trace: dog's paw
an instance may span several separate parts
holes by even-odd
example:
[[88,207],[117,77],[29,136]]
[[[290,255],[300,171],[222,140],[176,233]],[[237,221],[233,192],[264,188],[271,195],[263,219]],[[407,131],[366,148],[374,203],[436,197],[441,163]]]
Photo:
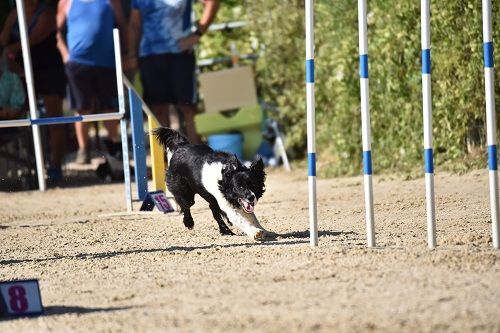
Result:
[[253,237],[255,241],[264,241],[264,234],[265,234],[264,230],[258,230],[254,233],[254,237]]
[[261,229],[260,229],[256,231],[253,237],[254,240],[257,241],[272,241],[277,240],[277,234],[273,232],[271,232]]

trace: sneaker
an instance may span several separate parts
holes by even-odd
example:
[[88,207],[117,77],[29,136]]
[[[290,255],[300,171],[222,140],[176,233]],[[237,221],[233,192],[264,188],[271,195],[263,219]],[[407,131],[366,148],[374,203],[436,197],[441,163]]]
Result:
[[90,152],[86,149],[82,149],[80,148],[77,153],[76,155],[75,162],[77,164],[83,165],[84,164],[89,164],[90,162]]

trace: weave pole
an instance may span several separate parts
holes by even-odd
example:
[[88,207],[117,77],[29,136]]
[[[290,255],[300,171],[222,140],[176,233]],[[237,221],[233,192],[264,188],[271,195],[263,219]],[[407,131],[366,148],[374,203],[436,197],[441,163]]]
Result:
[[128,147],[127,122],[125,115],[125,104],[122,67],[121,52],[119,33],[119,29],[113,29],[113,34],[115,57],[115,64],[117,84],[117,89],[119,113],[122,116],[120,122],[120,128],[122,148],[123,167],[126,203],[127,211],[131,212],[133,208],[132,205],[131,182],[130,175],[130,167]]
[[307,110],[307,135],[308,157],[308,175],[309,197],[309,211],[310,233],[310,245],[314,247],[318,245],[317,207],[316,192],[316,159],[315,126],[315,108],[314,85],[314,9],[313,0],[305,0],[305,7],[306,43],[306,88]]
[[434,176],[433,153],[432,120],[432,105],[431,82],[431,71],[430,28],[430,0],[421,0],[421,36],[422,58],[422,95],[423,111],[424,133],[424,153],[425,175],[426,199],[427,223],[427,237],[428,247],[432,249],[436,247],[435,203],[434,190]]
[[[29,38],[27,30],[26,19],[24,7],[24,0],[16,0],[17,13],[22,51],[26,83],[30,113],[30,118],[35,121],[38,117],[36,101],[32,66],[29,42]],[[40,129],[38,125],[33,125],[32,128],[38,181],[40,191],[45,191],[46,189],[44,159],[41,138]]]
[[494,72],[493,49],[491,11],[491,0],[482,0],[483,36],[484,64],[485,86],[486,113],[487,127],[488,162],[489,168],[490,205],[491,209],[492,230],[493,248],[500,249],[499,236],[499,222],[498,217],[499,207],[498,184],[497,142],[495,106],[494,95]]
[[366,223],[367,241],[368,247],[375,247],[374,217],[373,198],[372,167],[371,148],[370,125],[369,94],[368,67],[368,50],[367,29],[366,0],[358,0],[358,19],[359,41],[360,80],[361,109],[363,154],[364,178],[365,212]]

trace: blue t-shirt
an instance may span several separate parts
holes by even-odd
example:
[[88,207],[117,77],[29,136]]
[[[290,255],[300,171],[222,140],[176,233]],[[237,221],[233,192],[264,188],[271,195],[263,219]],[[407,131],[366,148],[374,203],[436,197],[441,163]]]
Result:
[[113,29],[116,24],[113,10],[108,0],[71,0],[71,4],[68,10],[67,17],[67,40],[69,52],[69,61],[94,66],[111,68],[115,66],[113,35]]
[[168,53],[179,53],[178,40],[190,34],[192,22],[191,18],[192,10],[192,0],[132,0],[131,8],[140,11],[142,24],[142,32],[139,52],[139,56],[144,56]]

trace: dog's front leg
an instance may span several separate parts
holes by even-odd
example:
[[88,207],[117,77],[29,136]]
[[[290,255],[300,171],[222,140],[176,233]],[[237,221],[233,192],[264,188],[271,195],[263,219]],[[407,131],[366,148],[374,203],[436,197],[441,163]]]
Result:
[[210,206],[211,211],[214,218],[218,224],[220,233],[223,235],[234,235],[234,234],[224,222],[223,220],[224,216],[227,219],[227,218],[216,203],[211,203]]
[[226,214],[228,218],[233,224],[235,226],[241,230],[246,234],[253,240],[261,241],[265,240],[270,233],[268,232],[261,226],[256,217],[252,212],[251,214],[243,212],[242,210],[237,210],[231,209],[226,211]]

